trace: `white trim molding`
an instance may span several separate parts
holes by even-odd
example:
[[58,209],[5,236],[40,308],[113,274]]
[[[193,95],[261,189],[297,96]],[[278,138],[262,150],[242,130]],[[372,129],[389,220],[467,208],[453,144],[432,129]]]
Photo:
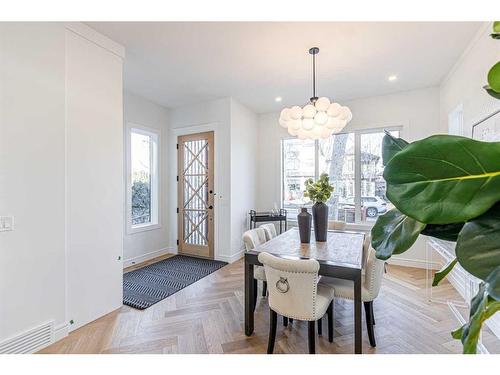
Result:
[[[125,162],[126,170],[125,175],[126,185],[126,200],[125,204],[126,214],[126,234],[130,235],[136,233],[146,231],[159,229],[162,225],[162,211],[163,207],[162,190],[162,178],[161,174],[162,162],[162,132],[158,129],[148,127],[137,124],[128,121],[126,125],[125,144]],[[138,225],[132,225],[132,147],[131,143],[132,139],[132,133],[140,134],[148,137],[152,140],[150,148],[151,184],[150,188],[151,198],[151,222]]]
[[177,254],[177,249],[172,247],[167,247],[157,250],[153,251],[128,259],[124,259],[123,263],[123,267],[124,269],[131,266],[150,260],[160,256],[170,254],[174,255]]
[[243,257],[245,252],[245,250],[241,250],[237,253],[229,256],[224,255],[220,255],[216,256],[216,260],[223,261],[229,263],[233,263],[237,261]]
[[410,258],[406,258],[398,256],[392,256],[387,262],[388,264],[407,267],[420,268],[425,269],[429,266],[432,270],[438,270],[442,267],[441,263],[436,261],[432,262],[428,265],[427,261],[418,259]]
[[64,24],[66,28],[71,31],[85,39],[103,48],[121,58],[125,60],[125,48],[120,44],[114,41],[81,22],[68,22]]

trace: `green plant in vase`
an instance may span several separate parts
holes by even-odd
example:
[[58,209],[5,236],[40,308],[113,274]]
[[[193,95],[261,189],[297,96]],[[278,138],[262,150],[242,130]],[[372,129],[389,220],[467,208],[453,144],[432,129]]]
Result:
[[312,209],[313,222],[316,241],[322,242],[326,241],[328,225],[328,206],[324,203],[329,200],[334,188],[330,183],[328,174],[324,173],[320,175],[319,180],[315,182],[310,178],[305,181],[305,190],[304,196],[307,197],[314,202]]

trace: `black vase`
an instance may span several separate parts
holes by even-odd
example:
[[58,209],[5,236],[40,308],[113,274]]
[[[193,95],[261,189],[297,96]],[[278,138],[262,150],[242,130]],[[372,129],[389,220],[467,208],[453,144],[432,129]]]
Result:
[[321,202],[316,202],[312,207],[312,213],[314,225],[315,239],[319,242],[325,242],[327,238],[328,220],[328,207],[325,203]]
[[307,208],[301,208],[301,212],[297,215],[297,219],[298,223],[300,238],[301,243],[310,243],[311,228],[312,216],[307,212]]

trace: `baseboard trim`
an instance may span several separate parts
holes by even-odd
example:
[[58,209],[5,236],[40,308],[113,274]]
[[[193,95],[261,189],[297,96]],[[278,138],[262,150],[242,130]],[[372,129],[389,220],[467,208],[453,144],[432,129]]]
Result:
[[139,256],[128,259],[123,260],[123,268],[126,268],[134,265],[140,263],[144,262],[163,255],[177,253],[176,249],[171,247],[167,247],[158,250],[143,254]]
[[233,263],[237,261],[243,257],[245,252],[244,250],[240,250],[239,252],[230,256],[221,255],[217,255],[216,260],[223,261],[229,263]]
[[53,342],[56,342],[65,337],[68,336],[69,332],[69,327],[67,323],[62,323],[54,328]]
[[[389,264],[406,267],[419,268],[426,269],[427,267],[427,261],[423,260],[399,257],[391,257],[388,261]],[[439,270],[441,268],[441,264],[438,262],[431,262],[430,264],[430,268],[435,270]]]

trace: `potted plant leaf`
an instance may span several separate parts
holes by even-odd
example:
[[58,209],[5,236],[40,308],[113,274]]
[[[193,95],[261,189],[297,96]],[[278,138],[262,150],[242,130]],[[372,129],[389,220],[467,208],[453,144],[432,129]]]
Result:
[[327,173],[322,173],[318,181],[314,182],[312,178],[305,180],[305,190],[304,196],[307,197],[314,202],[312,209],[313,222],[316,241],[325,242],[327,237],[328,221],[328,206],[324,203],[327,202],[335,188],[329,183],[329,177]]

